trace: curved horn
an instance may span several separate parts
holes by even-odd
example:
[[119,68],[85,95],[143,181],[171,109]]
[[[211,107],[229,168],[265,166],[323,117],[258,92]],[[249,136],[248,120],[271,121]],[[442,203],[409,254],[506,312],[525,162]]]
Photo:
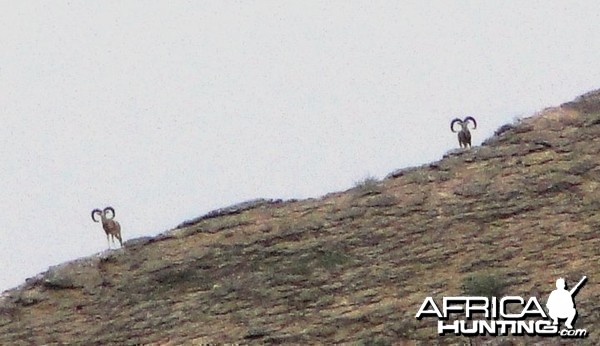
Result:
[[471,116],[468,116],[464,118],[463,122],[467,123],[470,119],[474,125],[473,129],[476,129],[477,127],[477,123],[475,119]]
[[459,123],[462,125],[463,122],[464,121],[458,118],[456,118],[451,121],[451,131],[454,132],[458,132],[454,130],[454,124],[458,122]]
[[104,214],[106,215],[107,212],[110,211],[112,215],[113,216],[109,219],[113,219],[115,216],[115,212],[113,208],[109,206],[104,209]]
[[99,209],[95,209],[91,212],[91,216],[94,222],[98,222],[101,220],[96,220],[95,216],[97,213],[102,214],[102,211]]

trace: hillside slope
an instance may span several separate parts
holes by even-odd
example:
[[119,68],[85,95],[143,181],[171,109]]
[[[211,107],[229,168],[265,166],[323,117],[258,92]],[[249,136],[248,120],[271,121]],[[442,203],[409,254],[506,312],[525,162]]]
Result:
[[[506,285],[504,294],[534,296],[544,303],[557,278],[563,276],[572,284],[585,275],[590,279],[577,296],[577,328],[587,328],[591,333],[581,344],[600,344],[600,311],[600,91],[596,91],[512,125],[503,126],[481,146],[467,150],[453,150],[440,161],[424,166],[397,171],[382,181],[366,181],[349,190],[315,199],[296,201],[255,201],[217,211],[157,236],[127,241],[124,247],[50,268],[17,288],[4,292],[0,301],[0,344],[199,344],[205,342],[234,343],[361,343],[368,344],[461,343],[470,341],[462,337],[436,337],[435,321],[417,321],[414,316],[426,296],[462,295],[466,279],[478,274],[490,275]],[[526,337],[477,337],[472,342],[556,343],[561,340]]]

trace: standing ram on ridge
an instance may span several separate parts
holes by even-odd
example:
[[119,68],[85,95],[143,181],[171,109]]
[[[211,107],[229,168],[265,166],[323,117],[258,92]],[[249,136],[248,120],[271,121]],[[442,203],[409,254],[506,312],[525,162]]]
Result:
[[[118,240],[122,248],[121,228],[120,225],[117,221],[113,220],[115,216],[115,212],[113,208],[109,206],[102,210],[98,209],[94,209],[91,214],[91,216],[94,222],[102,222],[102,225],[107,237],[108,246],[110,247],[109,234],[112,239],[113,244],[115,243],[114,240],[115,236]],[[100,220],[96,220],[96,214],[100,214]],[[109,219],[108,214],[109,211],[112,215]]]
[[454,124],[458,123],[461,127],[460,131],[458,131],[458,135],[459,144],[461,148],[471,147],[471,135],[468,126],[470,120],[473,124],[473,129],[477,129],[477,123],[475,119],[471,116],[467,116],[462,121],[460,118],[456,118],[451,121],[451,128],[452,132],[457,132],[454,128]]

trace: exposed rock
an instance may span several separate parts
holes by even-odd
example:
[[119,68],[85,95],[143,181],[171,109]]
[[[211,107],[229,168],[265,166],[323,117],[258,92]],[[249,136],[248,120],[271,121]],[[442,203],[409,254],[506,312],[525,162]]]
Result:
[[240,213],[244,211],[265,206],[282,203],[283,201],[280,199],[266,199],[260,198],[232,205],[224,208],[220,208],[212,211],[204,215],[194,219],[186,221],[183,223],[177,226],[177,228],[181,228],[189,226],[198,223],[198,222],[206,219],[215,218],[220,216],[236,214]]
[[33,305],[42,301],[46,299],[48,297],[47,296],[43,294],[38,290],[29,290],[21,292],[16,301],[17,303],[22,305],[23,306],[28,306]]
[[596,113],[600,113],[600,90],[595,90],[580,96],[575,99],[574,101],[565,103],[562,106],[562,107],[574,109],[580,112],[589,114]]
[[[128,240],[124,243],[123,244],[124,247],[130,248],[142,246],[146,245],[152,242],[157,240],[158,237],[154,237],[144,236],[146,237],[141,237]],[[160,239],[164,239],[166,238],[162,238]]]
[[102,283],[102,279],[98,270],[100,261],[110,257],[105,257],[93,258],[79,260],[52,267],[44,274],[42,281],[44,287],[51,289],[69,289],[84,288],[91,290]]

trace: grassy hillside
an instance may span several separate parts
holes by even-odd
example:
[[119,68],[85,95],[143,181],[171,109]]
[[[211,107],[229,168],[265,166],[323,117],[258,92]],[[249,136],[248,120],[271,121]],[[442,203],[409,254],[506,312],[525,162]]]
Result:
[[435,320],[416,321],[415,314],[426,296],[439,297],[477,292],[534,296],[544,303],[557,278],[563,276],[571,285],[587,274],[589,281],[577,296],[577,328],[587,328],[591,335],[579,344],[600,344],[600,146],[600,92],[592,92],[560,107],[552,108],[514,124],[503,126],[481,146],[467,150],[453,150],[441,160],[424,166],[397,171],[382,181],[365,180],[349,190],[315,199],[296,201],[259,200],[220,210],[187,222],[159,236],[128,241],[123,248],[53,267],[15,289],[4,292],[0,301],[0,344],[134,344],[267,343],[304,344],[308,343],[395,344],[560,344],[560,339],[512,337],[485,338],[437,337]]

